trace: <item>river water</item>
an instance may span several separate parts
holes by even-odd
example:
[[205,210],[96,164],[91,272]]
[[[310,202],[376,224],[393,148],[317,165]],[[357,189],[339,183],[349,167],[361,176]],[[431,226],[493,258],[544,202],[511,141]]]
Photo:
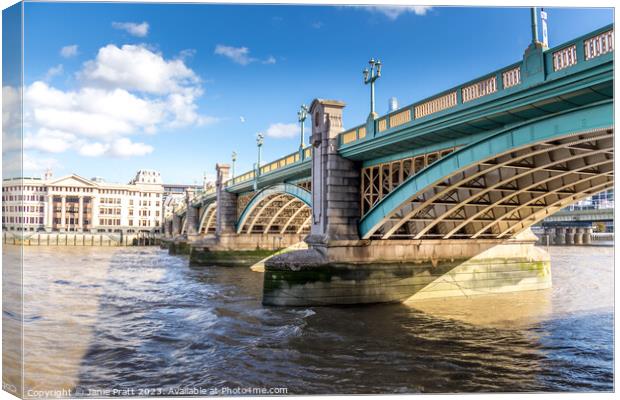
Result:
[[[247,393],[247,388],[264,388],[275,393],[302,394],[335,393],[365,393],[567,391],[612,391],[613,385],[613,247],[551,247],[553,288],[541,291],[404,304],[340,307],[273,308],[261,306],[262,274],[245,268],[190,267],[186,259],[156,248],[65,248],[29,247],[25,249],[24,296],[25,395],[41,396],[62,388],[72,395],[147,394],[228,394]],[[6,333],[18,333],[10,302],[4,306],[5,343],[11,344]],[[16,378],[17,370],[11,366],[17,357],[5,351],[4,381]],[[16,248],[6,247],[6,257],[16,256]]]

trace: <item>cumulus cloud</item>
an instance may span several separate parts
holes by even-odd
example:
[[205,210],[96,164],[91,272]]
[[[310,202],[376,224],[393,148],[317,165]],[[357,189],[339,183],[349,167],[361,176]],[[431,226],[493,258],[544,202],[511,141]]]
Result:
[[139,23],[127,22],[113,22],[112,25],[113,29],[123,30],[132,35],[138,37],[147,37],[149,29],[149,24],[146,22]]
[[53,153],[60,153],[66,151],[71,147],[71,143],[76,139],[75,135],[65,132],[57,130],[52,130],[45,128],[40,128],[36,134],[27,133],[24,137],[23,145],[25,150],[33,149]]
[[19,90],[12,86],[6,86],[2,87],[2,123],[3,139],[7,140],[5,134],[19,129],[21,124],[21,99]]
[[47,81],[51,80],[54,77],[63,73],[64,69],[62,64],[58,64],[58,65],[49,69],[48,70],[45,75],[44,80]]
[[53,158],[36,156],[26,153],[23,154],[19,153],[14,153],[7,157],[3,157],[2,163],[3,173],[4,176],[19,176],[36,175],[36,172],[40,172],[49,169],[57,169],[62,167],[58,160]]
[[264,64],[276,64],[276,57],[270,56],[263,60],[256,58],[250,56],[250,50],[246,47],[237,47],[229,46],[218,44],[214,50],[214,54],[223,56],[228,58],[234,62],[241,65],[245,66],[251,63],[259,61]]
[[91,85],[95,84],[105,87],[120,87],[130,90],[134,90],[156,94],[162,94],[179,91],[181,87],[187,86],[199,83],[199,79],[192,69],[187,67],[182,59],[167,60],[159,53],[154,52],[141,45],[124,45],[120,48],[115,45],[111,44],[100,49],[95,59],[85,63],[83,71],[78,75],[81,80]]
[[433,8],[430,6],[364,6],[364,10],[365,9],[370,12],[377,12],[385,15],[388,19],[392,20],[396,20],[400,16],[406,13],[412,13],[421,16],[426,15],[428,11]]
[[266,135],[273,138],[291,138],[296,137],[299,133],[299,129],[296,123],[274,123],[269,126],[266,132]]
[[246,65],[255,60],[249,56],[249,49],[246,47],[235,47],[222,45],[218,44],[215,49],[214,53],[217,55],[221,55],[226,57],[232,60],[232,61],[241,65]]
[[61,48],[60,53],[62,57],[66,58],[70,58],[76,56],[78,52],[78,45],[69,45]]
[[[149,144],[133,141],[128,137],[137,134],[150,135],[155,133],[161,128],[171,129],[191,125],[201,125],[216,122],[217,118],[201,114],[196,103],[203,91],[199,77],[180,59],[165,59],[162,54],[152,51],[143,46],[127,45],[120,47],[110,45],[100,48],[94,59],[85,62],[82,69],[77,73],[77,85],[74,89],[61,90],[44,81],[36,81],[24,89],[24,112],[25,118],[24,149],[44,153],[60,153],[71,150],[83,156],[96,157],[100,156],[119,157],[143,156],[155,150]],[[3,110],[3,123],[10,118]]]
[[92,143],[84,143],[80,145],[78,150],[79,154],[89,157],[96,157],[106,155],[114,157],[119,157],[126,158],[134,156],[142,156],[150,153],[153,151],[153,147],[144,143],[135,143],[127,138],[121,138],[109,143],[94,142]]

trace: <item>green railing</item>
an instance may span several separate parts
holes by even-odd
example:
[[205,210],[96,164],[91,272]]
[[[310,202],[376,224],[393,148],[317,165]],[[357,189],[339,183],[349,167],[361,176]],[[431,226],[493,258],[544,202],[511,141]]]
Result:
[[[419,120],[423,121],[440,113],[474,101],[483,102],[494,99],[490,95],[510,90],[518,90],[522,83],[522,70],[524,66],[524,60],[511,65],[433,96],[394,111],[374,120],[374,136],[385,134],[393,128],[401,127],[407,124],[413,125]],[[563,70],[569,73],[569,68],[595,59],[606,54],[613,52],[613,25],[609,25],[576,39],[551,49],[544,50],[545,63],[547,76]],[[368,128],[365,124],[345,131],[339,134],[339,147],[348,146],[365,139],[373,139],[367,132]]]
[[[295,165],[310,159],[312,156],[312,149],[310,145],[301,151],[294,152],[262,166],[260,168],[259,176],[263,176],[293,165]],[[257,171],[253,170],[232,178],[225,182],[225,187],[228,187],[255,179]]]

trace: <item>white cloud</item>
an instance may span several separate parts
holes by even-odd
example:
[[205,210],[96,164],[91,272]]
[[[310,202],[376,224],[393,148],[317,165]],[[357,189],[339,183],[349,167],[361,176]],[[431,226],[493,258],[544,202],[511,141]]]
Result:
[[286,123],[275,123],[270,125],[266,132],[266,135],[273,138],[291,138],[299,135],[299,127],[294,123],[284,124]]
[[[122,157],[143,156],[155,150],[150,144],[134,142],[128,137],[138,134],[153,134],[163,127],[168,129],[217,122],[217,118],[201,114],[196,103],[203,91],[199,77],[180,59],[167,59],[143,46],[127,45],[120,47],[109,45],[99,50],[95,59],[85,62],[78,74],[77,87],[62,91],[43,81],[37,81],[26,87],[24,94],[24,124],[25,128],[24,149],[41,153],[60,153],[71,150],[83,156],[95,157],[99,156]],[[11,117],[3,111],[3,122]],[[14,97],[7,91],[6,99]]]
[[270,56],[263,60],[256,58],[250,56],[250,50],[246,47],[235,47],[218,44],[214,50],[214,54],[223,56],[228,58],[234,62],[241,65],[245,66],[251,63],[259,61],[263,64],[276,64],[276,57]]
[[75,135],[65,132],[57,130],[52,130],[45,128],[40,128],[35,135],[27,133],[24,137],[24,142],[23,144],[24,150],[37,150],[52,153],[60,153],[66,151],[71,147],[71,143],[76,139]]
[[3,157],[2,164],[3,172],[3,176],[35,176],[43,171],[47,169],[58,169],[62,167],[57,159],[37,156],[36,157],[27,153],[22,154],[20,153],[15,153],[8,157]]
[[98,142],[91,143],[83,143],[78,146],[78,153],[81,155],[91,157],[96,157],[104,155],[109,148],[109,144],[105,144]]
[[246,47],[234,47],[217,44],[214,52],[215,54],[224,56],[241,65],[246,65],[256,60],[249,56],[249,49]]
[[127,158],[134,156],[142,156],[150,153],[154,150],[153,147],[144,143],[135,143],[127,138],[121,138],[109,143],[105,143],[97,142],[80,144],[78,151],[80,155],[91,157],[96,157],[104,155],[115,157]]
[[153,151],[153,147],[149,145],[142,143],[135,143],[130,140],[126,138],[122,138],[114,141],[111,145],[109,152],[111,155],[121,157],[142,156],[150,153]]
[[139,24],[131,22],[113,22],[111,26],[115,29],[123,30],[134,36],[139,37],[147,37],[149,29],[149,25],[146,21]]
[[64,69],[62,64],[58,64],[58,65],[49,69],[48,70],[45,75],[44,80],[47,81],[51,80],[53,77],[59,75],[63,73]]
[[145,131],[164,120],[164,104],[156,100],[146,100],[138,97],[122,89],[106,90],[98,88],[83,88],[78,91],[68,91],[64,92],[49,86],[45,82],[37,81],[28,87],[25,93],[25,103],[32,112],[32,120],[41,127],[73,133],[77,136],[83,136],[97,138],[108,138],[140,131]]
[[3,86],[2,91],[2,123],[3,139],[6,133],[15,131],[20,128],[21,122],[21,99],[19,90],[12,86]]
[[61,48],[60,53],[62,57],[66,58],[70,58],[76,56],[78,52],[78,45],[69,45]]
[[161,54],[153,52],[145,47],[137,45],[124,45],[120,48],[111,44],[100,49],[95,60],[85,62],[83,71],[79,75],[80,80],[105,87],[120,87],[130,90],[136,90],[154,94],[165,94],[178,91],[183,87],[198,84],[200,81],[196,74],[180,59],[165,60]]
[[395,20],[403,14],[408,13],[413,13],[420,16],[426,15],[428,11],[433,8],[430,6],[363,6],[363,8],[370,12],[376,12],[380,13],[384,15],[391,20]]

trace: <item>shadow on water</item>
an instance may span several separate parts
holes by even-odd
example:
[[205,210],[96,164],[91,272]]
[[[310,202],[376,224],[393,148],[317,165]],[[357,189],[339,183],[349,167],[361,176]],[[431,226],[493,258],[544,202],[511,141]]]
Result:
[[430,392],[613,391],[613,313],[605,311],[562,315],[521,324],[495,326],[481,325],[422,311],[402,304],[343,307],[274,308],[261,306],[262,274],[251,272],[247,268],[189,267],[186,259],[167,255],[164,251],[125,249],[110,260],[108,279],[103,284],[93,336],[79,368],[77,389],[85,394],[91,389],[161,388],[163,395],[180,388],[286,387],[289,394]]

